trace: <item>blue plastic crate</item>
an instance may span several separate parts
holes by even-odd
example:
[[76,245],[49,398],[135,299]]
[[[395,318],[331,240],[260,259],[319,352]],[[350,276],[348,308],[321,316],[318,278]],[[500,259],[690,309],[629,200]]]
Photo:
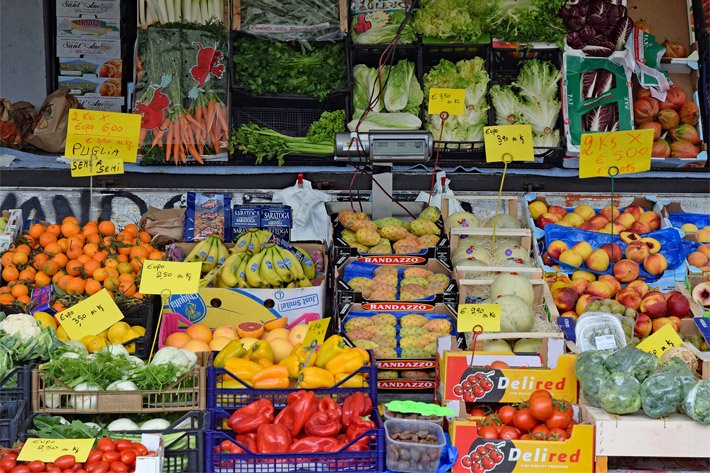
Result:
[[10,371],[4,378],[0,378],[0,404],[10,401],[16,401],[25,400],[24,406],[27,416],[31,410],[32,374],[33,364],[28,364],[16,368]]
[[[288,395],[297,390],[292,388],[279,389],[231,388],[220,387],[222,383],[218,377],[222,375],[228,375],[245,385],[247,384],[225,369],[214,367],[210,361],[207,380],[207,406],[209,410],[218,409],[236,410],[262,398],[269,399],[277,411],[286,406]],[[366,375],[368,382],[368,386],[359,388],[345,387],[337,387],[322,389],[310,389],[319,397],[329,396],[340,404],[348,396],[357,392],[362,392],[372,399],[373,405],[377,405],[377,371],[376,362],[370,353],[370,364],[363,367],[352,375]],[[350,376],[342,381],[338,384],[346,383]]]
[[205,473],[285,473],[296,472],[335,473],[352,472],[377,473],[384,472],[385,444],[383,423],[375,407],[371,416],[377,427],[365,432],[351,442],[352,445],[362,438],[369,437],[370,450],[353,452],[344,451],[329,453],[260,454],[252,453],[235,454],[229,453],[217,453],[221,442],[225,440],[234,441],[235,436],[233,432],[221,429],[222,422],[230,416],[225,410],[212,410],[208,412],[208,429],[205,433]]
[[18,400],[14,401],[0,402],[0,447],[4,447],[9,448],[15,443],[18,437],[21,427],[28,415],[26,404],[29,402],[25,400]]

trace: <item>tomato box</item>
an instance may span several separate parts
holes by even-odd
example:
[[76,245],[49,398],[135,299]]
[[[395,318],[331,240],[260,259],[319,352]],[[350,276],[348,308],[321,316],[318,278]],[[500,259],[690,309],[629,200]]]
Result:
[[125,105],[125,97],[107,97],[95,95],[76,96],[77,101],[81,104],[84,109],[91,110],[96,110],[112,112],[122,112]]
[[562,441],[515,440],[486,440],[478,436],[476,422],[456,419],[450,422],[449,431],[453,445],[458,449],[459,455],[453,469],[453,473],[538,472],[560,471],[570,473],[589,473],[594,471],[594,427],[590,425],[574,425],[570,439]]
[[56,16],[61,17],[68,17],[80,15],[96,15],[96,17],[104,19],[113,18],[117,19],[121,17],[121,3],[116,0],[56,0]]
[[109,39],[120,39],[120,19],[102,19],[98,18],[94,15],[87,15],[80,17],[57,17],[56,24],[57,37],[87,37]]
[[86,55],[92,55],[104,57],[121,57],[121,43],[119,39],[98,39],[90,37],[58,37],[56,40],[56,57],[83,57]]

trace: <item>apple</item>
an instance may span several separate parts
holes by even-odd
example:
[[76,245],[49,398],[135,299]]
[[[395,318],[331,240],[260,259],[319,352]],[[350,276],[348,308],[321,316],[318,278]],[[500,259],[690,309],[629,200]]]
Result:
[[529,211],[533,220],[535,220],[541,215],[548,212],[548,208],[544,202],[538,200],[534,200],[536,201],[531,202],[528,206]]
[[601,301],[602,298],[588,294],[584,294],[579,297],[576,303],[575,307],[575,311],[580,315],[586,312],[588,306],[591,302],[596,301]]
[[585,241],[576,243],[574,246],[572,246],[571,250],[574,251],[580,255],[585,259],[589,257],[592,253],[594,251],[591,245]]
[[616,262],[620,261],[623,257],[623,252],[619,244],[613,243],[607,243],[601,246],[601,247],[607,254],[609,258],[610,262]]
[[560,240],[556,240],[551,242],[547,249],[547,253],[551,258],[559,260],[561,253],[569,249],[566,243]]
[[586,293],[587,290],[589,285],[590,285],[590,281],[589,281],[585,279],[576,279],[578,280],[573,280],[572,284],[568,287],[570,287],[576,291],[580,296]]
[[688,317],[690,314],[690,303],[688,299],[682,294],[678,292],[674,291],[666,298],[667,306],[667,314],[670,316],[682,318]]
[[597,281],[590,283],[587,289],[587,294],[599,297],[603,299],[608,299],[612,297],[613,290],[608,283],[601,281]]
[[651,319],[655,319],[665,317],[667,312],[667,304],[663,294],[657,291],[652,291],[643,296],[639,310],[642,312],[647,314]]
[[600,215],[598,215],[593,217],[588,221],[596,230],[603,228],[608,224],[609,224],[609,220],[604,217]]
[[598,280],[604,282],[609,285],[612,289],[612,297],[618,293],[621,289],[621,284],[613,275],[605,274],[599,276]]
[[614,220],[615,225],[620,225],[627,229],[630,228],[635,221],[635,218],[629,213],[623,213]]
[[678,332],[680,331],[681,325],[681,319],[675,316],[670,316],[667,318],[671,321],[675,331]]
[[588,221],[586,221],[577,228],[588,231],[596,231],[596,228]]
[[648,336],[651,332],[653,327],[653,323],[647,314],[639,313],[635,321],[634,333],[636,337],[642,339]]
[[626,259],[623,259],[618,262],[614,264],[613,269],[614,276],[622,283],[628,283],[638,278],[639,274],[639,265],[634,261]]

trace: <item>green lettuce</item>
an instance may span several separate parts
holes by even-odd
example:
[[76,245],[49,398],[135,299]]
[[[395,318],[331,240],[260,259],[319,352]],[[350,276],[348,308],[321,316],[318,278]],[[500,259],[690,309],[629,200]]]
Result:
[[[388,112],[398,112],[407,107],[409,94],[410,86],[414,73],[414,64],[408,61],[400,61],[394,66],[390,68],[385,90],[384,99],[384,105]],[[384,77],[388,76],[384,73]]]
[[[370,112],[360,124],[358,132],[368,132],[372,130],[385,130],[389,129],[396,130],[418,130],[421,126],[421,120],[416,116],[410,113],[386,113]],[[348,130],[355,131],[360,118],[359,116],[353,119],[348,125]]]
[[453,42],[468,42],[473,43],[486,42],[488,38],[482,22],[484,12],[489,8],[489,0],[420,0],[413,24],[416,31],[424,36],[449,40]]

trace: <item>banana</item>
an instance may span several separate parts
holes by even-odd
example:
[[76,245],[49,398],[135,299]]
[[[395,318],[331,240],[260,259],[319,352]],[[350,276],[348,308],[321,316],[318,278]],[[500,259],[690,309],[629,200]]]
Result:
[[219,241],[215,238],[210,237],[212,241],[211,247],[206,259],[202,262],[202,272],[205,273],[211,271],[216,265],[218,259],[219,247],[218,248]]
[[247,252],[253,255],[257,254],[257,253],[261,252],[261,247],[260,242],[256,233],[256,230],[253,230],[248,233]]
[[227,249],[221,241],[221,240],[217,239],[218,251],[218,259],[216,264],[217,266],[221,266],[226,260],[229,256],[229,253]]
[[238,284],[238,280],[236,274],[237,267],[244,257],[244,253],[238,253],[228,257],[224,263],[219,271],[219,277],[221,281],[229,287],[234,287]]
[[249,287],[256,288],[263,288],[268,284],[260,277],[259,269],[265,255],[265,252],[259,252],[251,257],[248,262],[246,266],[245,271],[246,281]]
[[309,253],[302,248],[298,246],[294,245],[294,247],[303,257],[303,261],[301,265],[305,275],[311,280],[316,278],[316,271],[315,264]]
[[249,242],[251,238],[251,232],[248,231],[239,237],[231,251],[233,253],[242,253],[247,252]]
[[274,263],[275,270],[279,277],[284,283],[288,283],[292,282],[294,278],[293,273],[289,268],[286,260],[284,260],[279,251],[274,247],[272,247],[272,259]]
[[297,288],[298,286],[297,282],[296,281],[292,281],[285,287],[288,288]]
[[246,269],[247,265],[251,258],[247,253],[243,253],[243,257],[236,270],[235,274],[236,280],[237,278],[237,283],[236,287],[241,288],[246,288],[250,287],[246,280]]
[[201,261],[206,256],[209,249],[209,239],[197,242],[185,259],[186,262],[192,262]]
[[303,279],[298,280],[298,287],[302,287],[300,288],[307,287],[312,287],[312,285],[311,281],[307,278]]
[[258,240],[260,245],[260,249],[263,250],[265,247],[266,243],[268,243],[272,235],[271,231],[263,229],[262,229],[255,231],[255,234]]
[[263,280],[271,286],[275,288],[283,286],[283,281],[279,277],[275,270],[275,265],[273,259],[273,248],[268,248],[262,251],[265,255],[261,263],[260,267],[259,272]]
[[199,287],[207,287],[214,278],[215,280],[215,275],[217,274],[217,270],[213,269],[205,274],[201,279],[199,285]]
[[276,250],[281,256],[285,262],[286,266],[291,272],[293,276],[293,280],[298,280],[306,278],[304,272],[300,263],[294,254],[290,251],[277,245],[275,246]]

